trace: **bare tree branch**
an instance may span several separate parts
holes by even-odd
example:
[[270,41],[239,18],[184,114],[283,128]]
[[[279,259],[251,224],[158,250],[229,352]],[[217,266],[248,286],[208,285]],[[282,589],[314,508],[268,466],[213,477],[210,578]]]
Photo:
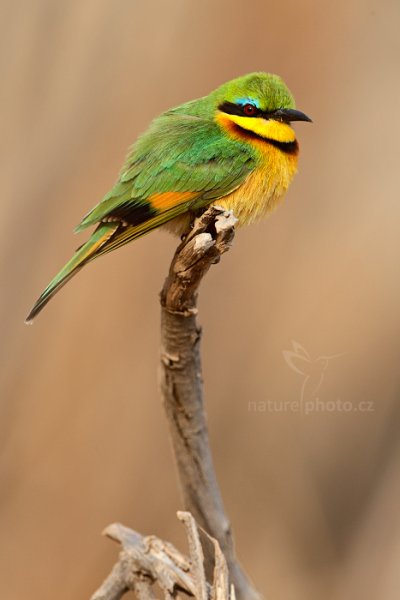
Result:
[[[184,523],[188,539],[190,560],[181,554],[174,546],[153,536],[143,537],[138,533],[119,524],[110,525],[104,533],[123,545],[119,560],[108,577],[90,600],[119,600],[126,591],[133,590],[139,600],[155,600],[153,585],[158,584],[166,600],[170,600],[182,592],[199,600],[235,600],[235,592],[239,600],[259,600],[259,595],[249,582],[236,559],[230,524],[225,513],[213,465],[204,406],[200,352],[201,331],[196,322],[197,306],[197,289],[211,265],[219,261],[221,255],[229,249],[233,239],[236,220],[231,212],[217,207],[211,207],[195,221],[193,228],[177,249],[161,294],[162,317],[161,328],[161,366],[162,370],[161,387],[175,455],[186,512],[178,512],[178,518]],[[196,521],[203,530],[199,531]]]
[[165,600],[170,600],[181,593],[188,595],[200,600],[206,600],[211,597],[217,600],[235,600],[234,593],[228,594],[228,571],[217,541],[213,540],[215,547],[219,549],[220,556],[216,562],[213,587],[207,583],[203,562],[203,554],[198,529],[193,517],[188,513],[179,511],[178,516],[185,526],[190,550],[190,559],[179,552],[172,544],[163,541],[153,536],[144,537],[138,533],[119,524],[110,525],[103,533],[121,544],[122,548],[119,559],[110,574],[97,591],[92,595],[91,600],[119,600],[123,594],[129,591],[133,591],[139,600],[156,600],[153,585],[157,583],[163,593]]
[[[212,538],[216,539],[227,562],[229,574],[239,600],[256,600],[259,596],[251,585],[236,559],[230,523],[225,513],[213,465],[204,406],[200,349],[201,331],[196,321],[197,307],[197,291],[204,276],[212,264],[218,262],[222,254],[228,250],[234,237],[234,227],[236,220],[231,212],[218,207],[210,207],[195,223],[190,233],[178,248],[172,261],[169,273],[161,293],[162,318],[161,331],[161,386],[165,409],[167,414],[185,509],[193,515],[197,522]],[[205,547],[206,569],[209,576],[214,566],[214,549],[207,546],[202,540]]]

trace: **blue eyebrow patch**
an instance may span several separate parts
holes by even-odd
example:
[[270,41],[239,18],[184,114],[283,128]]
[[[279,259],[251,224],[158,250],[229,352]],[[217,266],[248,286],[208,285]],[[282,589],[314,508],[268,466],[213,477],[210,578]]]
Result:
[[260,108],[260,104],[258,100],[248,97],[244,97],[246,98],[239,98],[235,100],[235,104],[239,104],[239,105],[243,106],[246,104],[251,104],[258,108]]

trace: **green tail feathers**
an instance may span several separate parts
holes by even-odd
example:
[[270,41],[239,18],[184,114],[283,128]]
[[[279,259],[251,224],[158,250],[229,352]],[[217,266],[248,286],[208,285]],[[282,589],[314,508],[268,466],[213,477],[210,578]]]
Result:
[[70,260],[53,279],[40,296],[27,317],[25,322],[29,325],[33,320],[49,301],[85,264],[96,257],[98,253],[104,246],[115,234],[119,228],[119,224],[114,222],[102,223],[94,232],[90,238],[84,245],[79,248]]
[[36,316],[69,279],[75,275],[83,266],[98,256],[111,251],[135,239],[144,235],[174,218],[180,214],[188,210],[188,203],[182,203],[151,218],[146,218],[141,222],[134,226],[127,226],[118,221],[101,222],[86,243],[79,248],[70,260],[54,278],[43,292],[33,307],[26,319],[27,324],[31,323]]

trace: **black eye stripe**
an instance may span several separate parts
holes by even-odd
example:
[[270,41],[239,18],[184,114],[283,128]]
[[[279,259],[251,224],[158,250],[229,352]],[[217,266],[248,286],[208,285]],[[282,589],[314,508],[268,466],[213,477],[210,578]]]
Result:
[[256,117],[254,118],[261,117],[266,120],[271,119],[285,123],[290,123],[294,121],[312,121],[309,117],[300,111],[292,108],[287,108],[281,107],[268,111],[260,109],[250,102],[243,104],[238,104],[226,101],[217,106],[219,110],[227,114],[242,116],[249,118]]
[[228,102],[224,102],[217,108],[223,112],[234,115],[240,116],[253,117],[257,117],[261,115],[266,116],[267,114],[262,111],[255,106],[254,107],[254,112],[251,114],[246,113],[244,109],[246,105],[239,105],[234,103]]

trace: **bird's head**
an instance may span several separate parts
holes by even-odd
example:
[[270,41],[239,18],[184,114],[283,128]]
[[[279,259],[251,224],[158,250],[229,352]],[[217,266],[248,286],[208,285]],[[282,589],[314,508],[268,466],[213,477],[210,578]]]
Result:
[[216,90],[209,96],[214,112],[214,117],[218,124],[233,135],[259,137],[280,144],[287,144],[296,143],[295,133],[290,125],[292,121],[312,121],[307,115],[295,109],[294,98],[280,77],[274,74],[260,73],[252,73],[226,83]]

